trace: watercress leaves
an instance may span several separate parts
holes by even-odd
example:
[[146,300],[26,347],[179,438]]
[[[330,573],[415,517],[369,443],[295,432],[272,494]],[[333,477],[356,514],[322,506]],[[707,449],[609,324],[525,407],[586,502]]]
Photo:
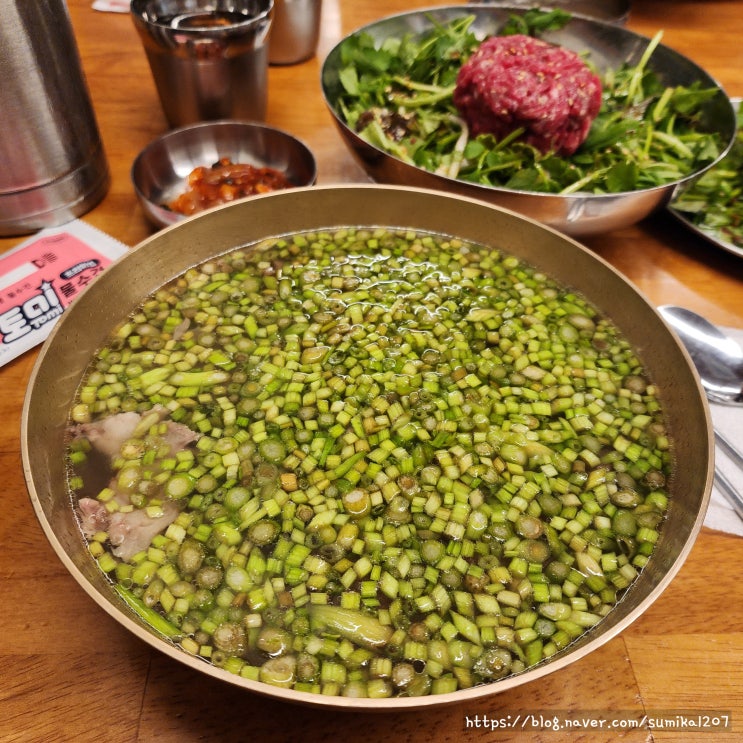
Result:
[[[411,164],[446,176],[489,186],[550,193],[616,193],[672,183],[716,160],[723,145],[719,136],[703,130],[700,113],[705,103],[719,91],[695,85],[667,88],[647,63],[660,42],[660,33],[650,42],[638,63],[602,72],[603,105],[583,145],[570,158],[543,153],[519,141],[519,131],[498,142],[492,135],[470,136],[451,98],[460,67],[482,42],[471,29],[475,16],[464,16],[449,23],[438,23],[422,34],[386,39],[380,46],[366,32],[349,36],[340,49],[341,66],[338,72],[343,92],[333,104],[348,125],[371,144]],[[570,16],[562,12],[532,11],[507,23],[500,32],[534,34],[563,25]]]

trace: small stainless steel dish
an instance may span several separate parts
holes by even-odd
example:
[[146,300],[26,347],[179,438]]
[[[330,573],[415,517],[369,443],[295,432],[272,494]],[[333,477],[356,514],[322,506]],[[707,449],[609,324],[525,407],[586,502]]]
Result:
[[[474,184],[441,175],[407,163],[364,140],[346,124],[337,103],[342,89],[340,76],[342,41],[331,50],[323,64],[321,82],[324,99],[337,127],[347,146],[374,181],[438,189],[485,200],[512,209],[575,237],[603,233],[632,225],[668,203],[679,186],[708,168],[703,168],[678,181],[661,186],[633,191],[605,194],[582,193],[550,194]],[[651,40],[615,24],[574,16],[562,30],[542,34],[545,40],[582,54],[588,53],[591,62],[601,71],[618,68],[625,63],[637,64]],[[513,14],[523,14],[526,8],[478,4],[434,8],[394,15],[357,29],[354,34],[367,33],[379,44],[388,39],[425,33],[435,27],[472,14],[475,18],[471,29],[483,39],[494,34]],[[735,115],[731,102],[715,80],[691,60],[661,44],[652,55],[648,65],[667,86],[685,86],[695,82],[706,88],[717,88],[719,92],[705,106],[704,126],[707,130],[719,132],[727,150],[732,143],[736,128]]]
[[135,191],[147,218],[158,227],[167,226],[183,220],[184,216],[167,208],[166,204],[187,189],[186,178],[198,166],[210,166],[225,156],[235,163],[246,163],[258,167],[269,167],[281,171],[296,187],[314,185],[317,175],[316,161],[311,151],[303,142],[284,131],[260,123],[241,121],[223,120],[195,124],[172,130],[152,142],[142,150],[133,163],[131,176]]
[[[29,383],[22,416],[22,457],[30,498],[46,538],[72,576],[101,608],[138,638],[195,671],[246,690],[282,700],[323,707],[396,712],[407,708],[466,703],[537,680],[551,672],[571,673],[567,666],[605,644],[632,623],[659,597],[679,571],[703,523],[712,485],[713,447],[708,409],[690,358],[654,308],[617,270],[575,241],[530,219],[474,199],[444,194],[439,191],[375,185],[355,185],[291,189],[258,196],[211,210],[151,236],[105,271],[65,312],[41,351]],[[432,696],[373,699],[330,696],[281,688],[238,676],[189,654],[145,624],[121,600],[89,552],[81,534],[66,483],[65,433],[69,423],[69,411],[85,368],[117,324],[124,320],[148,295],[190,267],[234,249],[274,236],[346,226],[406,228],[454,236],[511,253],[580,293],[611,318],[641,356],[649,374],[662,392],[669,432],[675,445],[675,468],[669,484],[670,505],[651,560],[622,599],[599,624],[550,659],[526,671],[489,684]],[[91,648],[91,652],[103,654],[111,648]]]

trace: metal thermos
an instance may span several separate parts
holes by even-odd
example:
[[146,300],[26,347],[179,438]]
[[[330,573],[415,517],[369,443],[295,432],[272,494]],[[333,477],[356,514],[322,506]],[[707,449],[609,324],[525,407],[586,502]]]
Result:
[[20,235],[67,222],[91,209],[106,193],[109,183],[109,171],[84,76],[65,0],[3,0],[3,20],[0,26],[0,236]]

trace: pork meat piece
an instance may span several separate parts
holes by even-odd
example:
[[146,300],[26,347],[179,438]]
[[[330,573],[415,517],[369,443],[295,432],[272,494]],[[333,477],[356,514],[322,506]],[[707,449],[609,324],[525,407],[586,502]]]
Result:
[[118,455],[123,444],[132,437],[141,419],[141,414],[134,412],[124,412],[115,414],[91,423],[85,423],[75,427],[72,431],[76,437],[86,437],[94,449],[111,460]]
[[[86,437],[95,450],[111,460],[119,454],[124,443],[135,435],[139,425],[144,418],[156,413],[162,421],[168,414],[167,408],[158,406],[148,413],[142,414],[135,412],[124,412],[115,414],[90,423],[85,423],[73,427],[72,432],[75,437]],[[198,435],[186,426],[169,420],[164,437],[170,448],[171,453],[176,453],[184,449],[197,439]]]
[[106,531],[109,525],[110,515],[104,504],[97,500],[92,498],[81,498],[78,502],[78,508],[79,512],[81,529],[86,537],[91,537],[99,531]]
[[172,501],[165,501],[162,506],[162,514],[157,516],[150,516],[145,509],[137,509],[126,512],[115,512],[110,518],[108,529],[109,540],[113,548],[113,554],[123,560],[128,561],[136,554],[148,548],[156,535],[161,533],[177,518],[179,511],[178,506]]

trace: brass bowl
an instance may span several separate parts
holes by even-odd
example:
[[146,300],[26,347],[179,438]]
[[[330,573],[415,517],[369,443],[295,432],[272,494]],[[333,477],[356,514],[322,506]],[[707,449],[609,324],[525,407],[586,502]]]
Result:
[[[605,233],[632,225],[668,203],[680,185],[708,169],[711,164],[677,181],[659,186],[617,193],[598,194],[579,192],[568,194],[552,194],[476,184],[437,174],[406,162],[367,142],[345,123],[338,103],[342,88],[339,73],[342,67],[341,49],[345,38],[331,50],[323,64],[321,78],[322,93],[327,107],[347,147],[375,182],[439,189],[484,200],[516,211],[575,237]],[[561,30],[541,34],[541,38],[581,54],[589,53],[589,59],[601,71],[619,68],[623,63],[638,64],[650,40],[617,24],[575,15]],[[368,34],[380,45],[387,39],[422,34],[441,24],[472,15],[475,19],[470,29],[481,39],[493,35],[513,15],[521,15],[527,11],[522,2],[516,7],[482,4],[436,7],[389,16],[358,29],[351,35]],[[702,124],[705,130],[719,132],[723,143],[722,157],[732,143],[736,129],[735,115],[731,102],[717,82],[696,63],[660,43],[647,64],[666,86],[687,86],[697,80],[703,88],[716,88],[719,92],[705,104]]]
[[[266,696],[321,707],[392,711],[406,708],[467,702],[504,691],[565,668],[616,636],[643,613],[669,585],[689,553],[704,517],[712,486],[713,450],[709,412],[691,360],[652,305],[615,269],[577,242],[536,222],[483,202],[429,190],[373,185],[311,187],[282,191],[220,207],[153,235],[109,267],[66,311],[41,350],[30,380],[22,416],[22,460],[31,500],[46,538],[75,580],[111,617],[154,648],[200,673]],[[355,699],[292,691],[245,679],[195,658],[150,629],[125,606],[87,551],[66,489],[65,436],[71,402],[91,357],[113,330],[147,295],[188,268],[230,250],[270,236],[342,226],[389,226],[447,234],[498,248],[515,255],[577,291],[612,318],[643,358],[649,373],[662,390],[670,431],[675,443],[676,467],[670,486],[671,499],[667,519],[650,562],[620,602],[601,623],[552,659],[524,672],[490,684],[439,695],[413,698]]]

